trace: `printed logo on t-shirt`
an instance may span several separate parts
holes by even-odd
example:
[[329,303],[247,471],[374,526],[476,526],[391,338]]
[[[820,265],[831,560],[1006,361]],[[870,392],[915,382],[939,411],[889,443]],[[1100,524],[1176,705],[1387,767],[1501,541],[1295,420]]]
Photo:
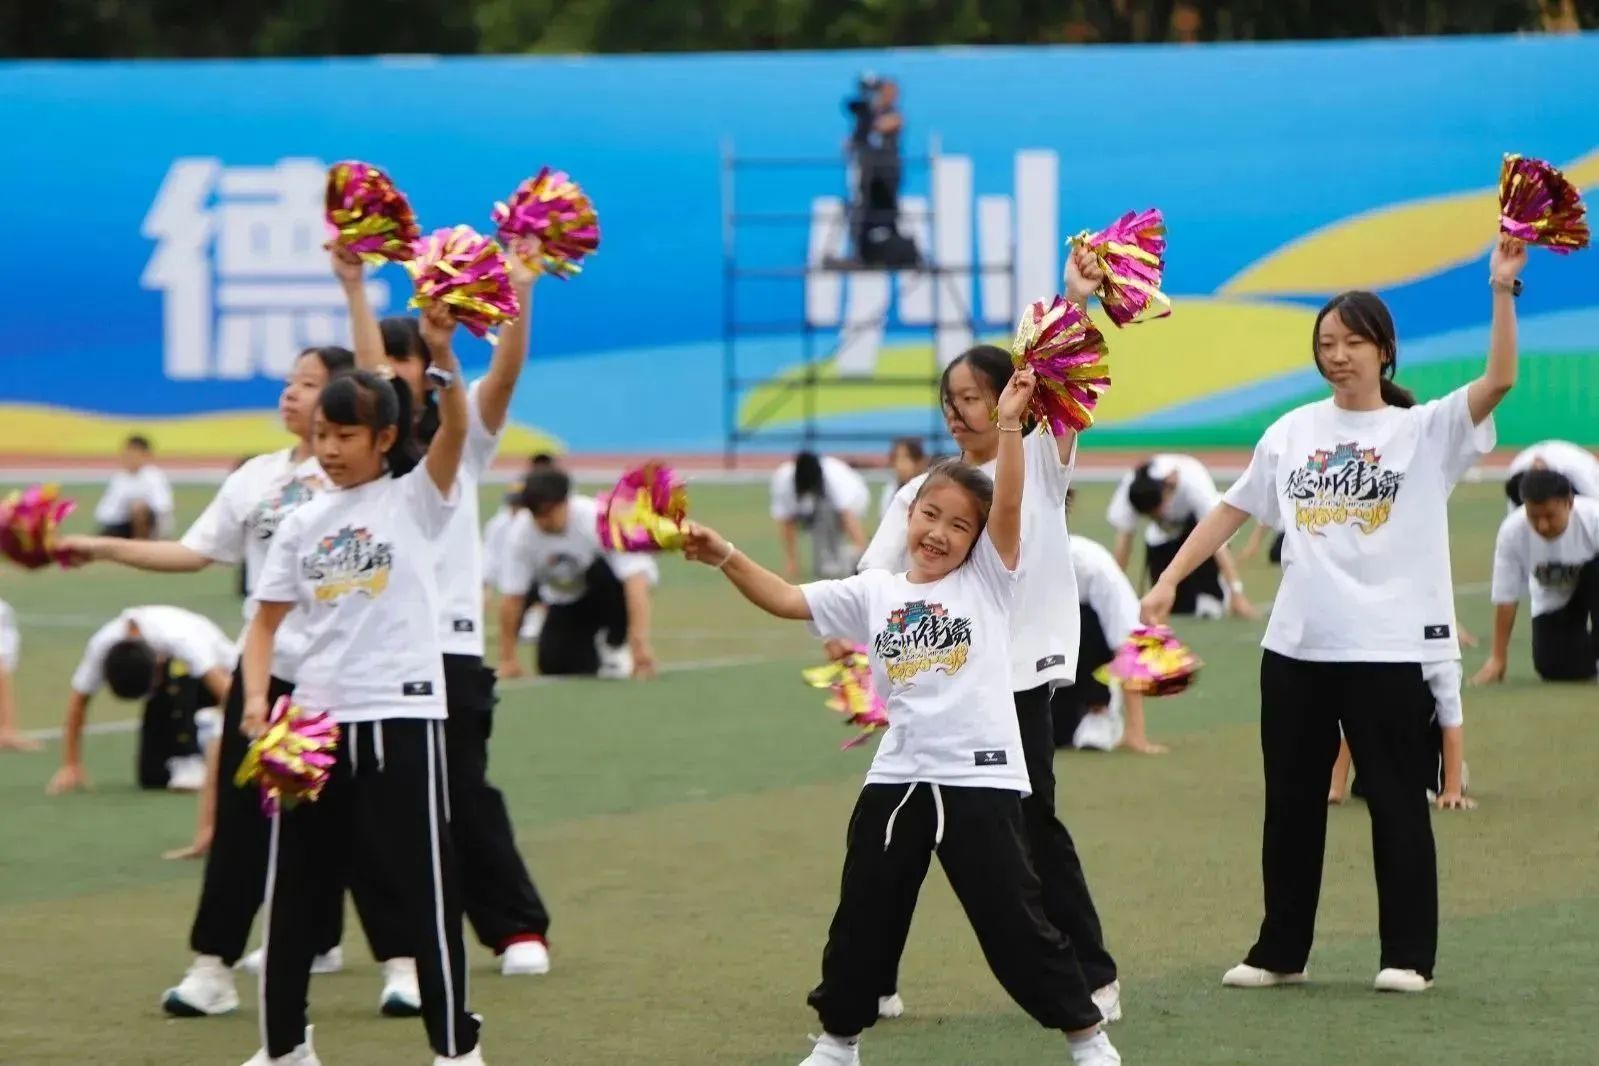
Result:
[[1038,659],[1035,664],[1035,670],[1040,671],[1064,665],[1065,663],[1065,654],[1057,653]]
[[1007,765],[1007,755],[1005,750],[979,750],[974,752],[974,765],[979,766],[1000,766]]
[[542,569],[543,581],[551,591],[561,596],[581,597],[587,589],[587,570],[575,556],[564,552],[556,552],[545,559]]
[[1424,640],[1436,640],[1449,639],[1451,632],[1451,627],[1446,624],[1424,625]]
[[309,554],[302,557],[302,575],[313,583],[315,599],[319,602],[331,604],[346,594],[360,592],[372,599],[383,593],[389,581],[392,562],[392,545],[385,543],[376,543],[368,529],[345,526],[336,534],[321,539]]
[[1533,569],[1533,579],[1543,588],[1555,590],[1570,590],[1575,588],[1580,579],[1584,564],[1579,564],[1551,561],[1540,564]]
[[1367,536],[1388,522],[1405,475],[1402,471],[1386,470],[1381,465],[1381,455],[1374,448],[1362,448],[1357,442],[1342,442],[1331,450],[1319,449],[1310,456],[1304,466],[1294,470],[1285,481],[1284,493],[1295,502],[1296,527],[1318,537],[1328,525],[1351,525]]
[[469,634],[475,632],[475,625],[473,621],[469,619],[462,619],[458,618],[453,620],[452,627],[453,632],[458,633],[465,633]]
[[292,480],[280,488],[275,496],[259,501],[246,518],[245,525],[252,535],[261,540],[269,540],[275,533],[282,520],[295,509],[312,498],[315,493],[327,486],[320,478],[307,477]]
[[433,687],[431,681],[414,681],[403,683],[402,688],[402,694],[407,697],[433,696]]
[[965,665],[970,651],[972,628],[969,618],[952,618],[942,604],[914,601],[892,611],[883,629],[875,637],[874,646],[877,656],[882,660],[891,683],[901,684],[926,671],[940,669],[947,675],[954,675]]

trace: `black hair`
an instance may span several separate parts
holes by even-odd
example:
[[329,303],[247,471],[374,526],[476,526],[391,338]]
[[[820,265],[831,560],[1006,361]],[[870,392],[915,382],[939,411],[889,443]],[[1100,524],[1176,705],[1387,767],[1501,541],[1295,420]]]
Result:
[[567,501],[571,490],[571,478],[566,472],[553,468],[544,468],[532,471],[527,478],[522,494],[522,504],[535,514],[549,507]]
[[1152,516],[1160,509],[1165,497],[1166,485],[1164,481],[1153,476],[1150,463],[1146,462],[1137,468],[1128,489],[1128,500],[1135,512],[1145,516]]
[[940,461],[932,466],[912,502],[912,509],[930,487],[940,481],[949,482],[966,491],[977,505],[980,517],[978,530],[979,534],[987,520],[993,503],[994,485],[990,476],[977,467],[962,460],[953,458]]
[[801,451],[794,457],[794,490],[797,499],[814,498],[823,492],[825,485],[825,478],[819,456],[809,451]]
[[409,390],[367,370],[356,370],[340,376],[324,387],[319,399],[319,406],[326,421],[335,425],[367,427],[376,435],[390,426],[396,429],[395,441],[384,454],[390,474],[398,478],[414,469],[420,457],[411,433]]
[[555,457],[551,454],[546,452],[538,452],[529,457],[529,465],[533,468],[547,468],[554,467],[556,463]]
[[[419,320],[410,316],[389,316],[379,321],[386,357],[402,361],[420,358],[425,368],[431,366],[431,355],[421,333]],[[414,438],[425,449],[439,429],[439,415],[436,396],[432,390],[424,389],[421,412],[415,417]]]
[[147,437],[140,434],[134,434],[125,439],[124,446],[138,449],[147,452],[151,452],[151,445],[150,441]]
[[[951,393],[950,378],[955,366],[966,364],[979,380],[987,385],[995,400],[1002,394],[1014,371],[1011,354],[1004,349],[994,345],[980,344],[968,349],[949,363],[941,375],[939,386],[939,396],[946,414],[956,411]],[[1023,419],[1023,433],[1030,432],[1036,423],[1030,416]],[[967,429],[975,431],[979,428],[967,425]]]
[[129,638],[117,642],[108,649],[102,667],[102,673],[109,688],[119,699],[130,700],[147,696],[154,688],[156,659],[154,649],[141,638]]
[[906,436],[897,438],[891,442],[890,451],[891,457],[902,448],[912,461],[920,462],[927,456],[922,440],[917,437]]
[[1065,512],[1069,517],[1075,498],[1075,487],[1069,486],[1065,498]]
[[297,358],[315,357],[323,366],[330,380],[340,375],[354,370],[356,366],[355,355],[350,349],[335,345],[308,347],[302,350]]
[[1525,471],[1511,475],[1505,482],[1505,493],[1512,506],[1519,506],[1523,505],[1522,483],[1526,475]]
[[1557,500],[1571,501],[1576,494],[1572,482],[1564,475],[1552,469],[1534,469],[1526,472],[1521,478],[1520,489],[1523,502],[1530,504],[1541,504]]
[[1398,385],[1393,379],[1398,363],[1397,336],[1391,313],[1384,302],[1375,293],[1355,290],[1341,293],[1327,302],[1316,315],[1312,331],[1312,353],[1319,372],[1326,376],[1320,362],[1319,342],[1320,326],[1329,313],[1336,312],[1347,329],[1372,341],[1378,348],[1382,358],[1380,385],[1381,398],[1386,405],[1398,408],[1414,407],[1417,400],[1411,391]]

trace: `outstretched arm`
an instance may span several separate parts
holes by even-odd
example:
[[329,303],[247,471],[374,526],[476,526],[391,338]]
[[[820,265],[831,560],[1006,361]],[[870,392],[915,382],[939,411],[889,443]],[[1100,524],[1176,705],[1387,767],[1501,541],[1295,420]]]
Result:
[[368,299],[365,287],[365,270],[359,257],[334,243],[329,248],[333,272],[338,279],[344,292],[349,315],[353,346],[357,368],[377,372],[386,362],[386,354],[379,323]]
[[810,608],[801,589],[756,563],[715,531],[698,523],[688,522],[684,530],[684,554],[688,560],[702,562],[722,570],[738,590],[753,604],[775,617],[792,620],[811,620]]
[[1019,561],[1021,534],[1021,502],[1025,471],[1025,459],[1022,441],[1023,428],[1021,420],[1032,397],[1036,383],[1034,372],[1027,366],[1013,373],[998,401],[997,410],[999,445],[994,483],[994,493],[987,524],[988,535],[1007,569],[1014,571]]
[[519,256],[510,253],[506,257],[510,277],[519,302],[520,314],[502,329],[487,372],[475,392],[481,421],[490,433],[497,433],[504,425],[514,391],[526,361],[531,327],[533,286],[539,275],[525,265]]
[[1513,387],[1517,378],[1517,323],[1513,287],[1526,263],[1527,253],[1525,242],[1501,234],[1490,259],[1490,283],[1493,291],[1488,360],[1484,373],[1467,387],[1467,403],[1473,423],[1478,425],[1491,414]]
[[110,561],[135,569],[153,572],[174,573],[197,572],[211,565],[214,560],[176,541],[155,541],[79,535],[62,537],[59,542],[59,548],[68,554],[68,566],[80,566],[92,561]]
[[428,448],[424,461],[429,476],[442,495],[448,499],[456,483],[465,443],[468,416],[466,390],[460,379],[461,369],[450,345],[456,323],[449,309],[435,304],[426,310],[421,321],[421,331],[434,368],[455,375],[456,379],[451,385],[438,391],[439,428]]
[[1194,571],[1200,563],[1216,554],[1250,517],[1248,513],[1225,502],[1216,505],[1199,523],[1186,539],[1151,591],[1145,596],[1141,604],[1141,620],[1147,624],[1163,623],[1169,618],[1176,595],[1176,586]]
[[63,725],[63,743],[62,764],[47,786],[47,793],[53,795],[90,788],[91,784],[82,765],[81,743],[85,722],[89,697],[74,690],[70,693],[66,716]]
[[1508,649],[1518,609],[1518,602],[1495,604],[1495,618],[1490,657],[1471,679],[1471,684],[1476,685],[1503,682],[1507,672]]

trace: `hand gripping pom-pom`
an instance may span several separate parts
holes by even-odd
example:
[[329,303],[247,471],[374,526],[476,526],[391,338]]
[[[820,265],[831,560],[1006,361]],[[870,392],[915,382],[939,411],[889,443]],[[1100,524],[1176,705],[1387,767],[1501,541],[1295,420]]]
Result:
[[537,175],[524,181],[506,202],[497,203],[492,213],[499,240],[531,269],[566,279],[581,272],[583,259],[597,251],[600,241],[599,223],[593,203],[580,187],[564,172],[544,166]]
[[60,497],[58,485],[46,484],[13,491],[0,500],[0,552],[17,564],[29,569],[43,568],[53,561],[65,565],[66,559],[54,546],[61,525],[76,506],[74,499]]
[[1559,169],[1544,161],[1507,153],[1503,160],[1500,183],[1501,231],[1505,234],[1563,255],[1588,247],[1590,238],[1585,206],[1578,191]]
[[491,329],[516,317],[520,312],[519,302],[509,277],[507,264],[497,242],[478,234],[469,226],[462,225],[451,229],[440,229],[417,243],[416,256],[404,265],[413,280],[415,290],[409,305],[421,309],[440,303],[448,308],[458,322],[476,336],[485,338]]
[[262,812],[268,817],[303,802],[313,802],[319,797],[331,774],[340,733],[337,723],[328,713],[307,711],[285,696],[280,699],[272,710],[265,731],[251,743],[234,777],[235,786],[244,787],[253,782],[259,785]]
[[678,550],[683,544],[682,527],[687,515],[687,490],[682,480],[671,467],[652,462],[626,472],[611,492],[603,494],[598,499],[597,530],[601,543],[608,551],[647,552]]
[[1156,208],[1139,212],[1129,212],[1098,233],[1082,232],[1068,241],[1073,250],[1088,249],[1096,258],[1105,277],[1097,291],[1106,314],[1117,327],[1166,316],[1171,313],[1170,301],[1161,290],[1166,244],[1166,229],[1162,213]]
[[889,727],[885,701],[876,693],[869,661],[865,648],[858,645],[845,660],[805,669],[802,675],[807,684],[815,688],[830,690],[827,708],[844,715],[844,725],[859,730],[858,734],[842,742],[841,751],[864,744],[872,735]]
[[1104,671],[1105,678],[1122,686],[1124,690],[1156,697],[1174,695],[1183,691],[1193,683],[1203,663],[1189,648],[1178,641],[1169,626],[1136,626]]
[[329,167],[325,200],[325,214],[334,242],[371,265],[389,261],[407,261],[415,255],[415,243],[421,235],[413,210],[405,197],[381,169],[363,162],[345,161]]
[[1093,409],[1111,382],[1105,359],[1107,349],[1103,336],[1080,308],[1057,295],[1051,303],[1035,302],[1023,311],[1012,348],[1012,363],[1018,368],[1029,365],[1036,373],[1037,382],[1031,403],[1032,414],[1057,437],[1069,430],[1082,430],[1094,425]]

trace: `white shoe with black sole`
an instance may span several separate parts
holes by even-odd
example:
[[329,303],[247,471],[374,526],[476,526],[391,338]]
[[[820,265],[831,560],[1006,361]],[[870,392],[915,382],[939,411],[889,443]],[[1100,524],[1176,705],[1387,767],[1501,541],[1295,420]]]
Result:
[[421,1000],[415,960],[408,958],[390,959],[383,963],[384,984],[380,996],[379,1012],[386,1017],[409,1018],[421,1015]]
[[197,956],[178,985],[165,992],[162,1001],[163,1010],[172,1017],[191,1018],[214,1016],[230,1013],[238,1009],[240,1001],[235,986],[232,972],[217,956]]
[[285,1056],[271,1057],[263,1047],[242,1066],[322,1066],[315,1052],[312,1041],[312,1027],[308,1026],[305,1032],[305,1041]]

